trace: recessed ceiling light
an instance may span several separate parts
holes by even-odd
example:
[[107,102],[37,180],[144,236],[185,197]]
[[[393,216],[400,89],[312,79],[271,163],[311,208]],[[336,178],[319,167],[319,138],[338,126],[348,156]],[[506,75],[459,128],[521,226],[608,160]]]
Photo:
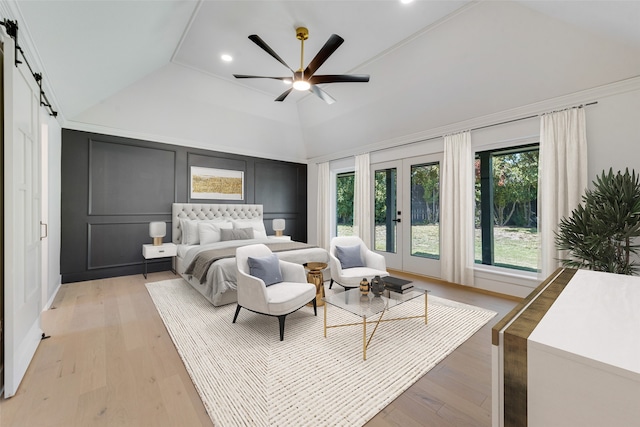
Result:
[[221,54],[221,59],[226,62],[231,62],[233,59],[232,55],[224,54],[222,56]]
[[414,1],[412,0],[401,0],[399,1],[403,4],[408,4]]

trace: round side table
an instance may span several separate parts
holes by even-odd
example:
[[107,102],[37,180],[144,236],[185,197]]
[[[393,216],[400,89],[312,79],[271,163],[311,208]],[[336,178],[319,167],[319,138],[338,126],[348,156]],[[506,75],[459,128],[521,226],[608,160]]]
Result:
[[[315,285],[316,287],[316,306],[323,306],[324,302],[322,298],[324,297],[324,280],[322,270],[327,269],[327,264],[319,262],[310,262],[303,265],[308,270],[307,277],[307,281]],[[306,305],[313,305],[310,303]]]

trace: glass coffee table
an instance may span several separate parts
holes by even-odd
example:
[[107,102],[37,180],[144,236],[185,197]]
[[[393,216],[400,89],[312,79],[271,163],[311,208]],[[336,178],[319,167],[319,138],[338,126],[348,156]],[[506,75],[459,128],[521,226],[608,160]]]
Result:
[[[426,325],[428,320],[427,313],[429,290],[415,287],[412,290],[401,293],[385,290],[381,296],[375,296],[370,292],[367,296],[362,296],[359,289],[357,288],[326,296],[323,298],[325,302],[324,317],[324,337],[327,338],[327,329],[349,326],[355,326],[362,325],[363,349],[363,360],[366,360],[366,351],[380,323],[382,322],[402,320],[416,318],[423,318]],[[401,304],[419,297],[424,297],[424,314],[414,316],[400,317],[388,319],[383,319],[384,314],[390,309]],[[345,324],[327,325],[327,316],[328,306],[334,306],[347,311],[362,318],[362,322]],[[367,334],[367,323],[375,325],[369,337]],[[370,318],[374,318],[374,320],[367,320]]]

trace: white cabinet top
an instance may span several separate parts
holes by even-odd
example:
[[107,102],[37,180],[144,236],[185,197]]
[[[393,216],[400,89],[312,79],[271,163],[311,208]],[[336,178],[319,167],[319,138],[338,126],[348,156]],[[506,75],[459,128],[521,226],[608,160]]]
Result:
[[578,270],[528,338],[529,344],[541,348],[538,344],[553,352],[564,352],[567,357],[585,358],[590,361],[629,371],[630,375],[640,374],[640,277],[620,275],[582,270]]

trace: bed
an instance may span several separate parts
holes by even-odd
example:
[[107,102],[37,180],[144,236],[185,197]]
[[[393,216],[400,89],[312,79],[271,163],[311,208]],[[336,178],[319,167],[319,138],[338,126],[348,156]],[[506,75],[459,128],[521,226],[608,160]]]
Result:
[[174,269],[208,300],[215,306],[225,305],[237,301],[236,282],[235,248],[249,244],[264,243],[283,260],[303,264],[309,262],[319,262],[328,263],[329,256],[327,250],[299,242],[293,242],[275,238],[266,235],[263,219],[263,206],[254,204],[208,204],[174,203],[172,207],[172,242],[177,245],[177,255],[174,262]]

